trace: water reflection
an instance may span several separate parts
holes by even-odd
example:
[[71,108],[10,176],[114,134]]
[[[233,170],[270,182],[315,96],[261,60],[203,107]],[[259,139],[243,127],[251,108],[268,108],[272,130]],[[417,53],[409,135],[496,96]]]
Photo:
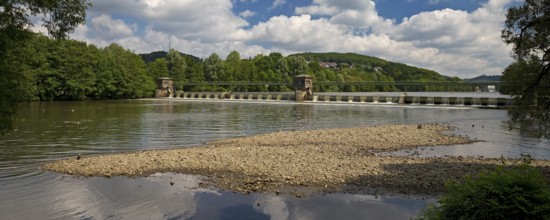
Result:
[[282,197],[266,195],[261,195],[256,198],[256,209],[270,216],[270,219],[340,219],[408,219],[416,215],[418,210],[426,205],[427,201],[407,199],[390,197],[380,198],[373,196],[342,194],[331,194],[333,195],[316,196],[300,199]]
[[[487,157],[517,157],[521,154],[531,154],[534,158],[550,159],[550,142],[546,139],[535,139],[525,135],[521,131],[508,129],[506,111],[463,108],[446,108],[415,106],[308,103],[278,102],[265,103],[184,101],[175,100],[133,100],[129,101],[29,103],[21,113],[17,131],[0,137],[0,219],[56,219],[60,218],[105,219],[119,218],[162,219],[291,219],[362,219],[366,218],[383,219],[407,219],[425,205],[427,201],[394,197],[378,197],[359,195],[333,194],[299,198],[264,194],[254,195],[242,195],[196,188],[196,178],[184,175],[161,174],[145,178],[132,179],[123,177],[109,178],[75,178],[41,171],[37,168],[46,161],[83,154],[95,154],[200,145],[213,140],[229,137],[243,136],[282,130],[294,130],[365,126],[383,124],[416,123],[446,123],[456,127],[451,133],[469,136],[481,140],[477,144],[418,149],[420,156],[449,155],[481,155]],[[399,153],[408,155],[415,152],[405,151]]]

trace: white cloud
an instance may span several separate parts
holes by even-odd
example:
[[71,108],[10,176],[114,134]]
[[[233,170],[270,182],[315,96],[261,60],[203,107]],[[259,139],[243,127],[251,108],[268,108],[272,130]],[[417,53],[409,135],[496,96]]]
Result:
[[[405,19],[398,25],[390,31],[391,36],[398,41],[411,42],[416,48],[437,48],[441,54],[444,54],[450,57],[447,61],[438,57],[434,60],[442,60],[438,64],[430,64],[428,67],[442,71],[447,74],[464,74],[474,75],[482,73],[497,74],[502,71],[502,67],[508,64],[511,60],[509,57],[510,48],[501,42],[500,31],[504,18],[506,1],[490,1],[482,7],[471,13],[448,9],[429,12],[424,12]],[[418,65],[423,65],[419,61],[409,60]]]
[[255,203],[259,204],[263,204],[260,206],[254,206],[253,208],[266,214],[273,220],[285,220],[290,218],[290,214],[289,210],[290,210],[286,202],[282,197],[278,197],[267,195],[262,195],[257,197]]
[[[240,51],[242,57],[249,57],[261,53],[265,54],[275,51],[285,54],[304,51],[319,52],[352,52],[381,57],[393,61],[400,62],[435,70],[446,75],[469,77],[481,74],[498,74],[512,61],[509,57],[510,48],[500,41],[500,32],[504,19],[505,9],[513,0],[490,0],[472,12],[448,9],[420,13],[398,21],[387,19],[378,14],[374,0],[313,0],[310,5],[294,8],[295,16],[278,15],[251,26],[243,18],[257,15],[252,11],[246,10],[239,13],[233,12],[233,3],[237,1],[244,2],[254,2],[255,0],[128,0],[111,1],[104,0],[91,0],[94,6],[89,13],[88,25],[79,27],[73,35],[76,39],[85,40],[103,46],[116,43],[140,53],[167,49],[169,41],[176,50],[205,58],[214,52],[224,57],[232,50]],[[281,7],[286,1],[274,0],[272,6]]]
[[103,0],[92,0],[93,7],[91,9],[92,14],[99,12],[115,13],[131,17],[137,20],[141,20],[156,30],[175,34],[182,38],[190,40],[197,39],[207,42],[216,42],[226,40],[224,36],[233,32],[240,28],[248,25],[247,21],[232,13],[232,2],[229,0],[211,0],[207,1],[199,0],[121,0],[117,1]]
[[91,23],[92,29],[96,35],[101,38],[107,40],[112,40],[120,38],[132,36],[137,29],[137,25],[127,25],[123,20],[117,19],[113,19],[108,15],[101,15],[91,19]]
[[289,17],[284,16],[272,17],[269,21],[261,23],[253,27],[249,32],[249,36],[248,40],[265,44],[269,44],[279,48],[290,49],[300,51],[310,51],[330,47],[334,44],[334,38],[337,38],[345,34],[345,31],[337,25],[331,24],[327,19],[322,19],[312,20],[310,15],[302,15]]
[[[315,1],[325,3],[313,6],[326,7],[338,7],[339,11],[329,18],[329,23],[343,25],[351,29],[371,28],[370,32],[364,32],[362,36],[352,35],[348,32],[342,32],[336,44],[345,43],[338,46],[337,50],[328,51],[355,52],[383,57],[392,60],[432,69],[448,75],[459,75],[463,77],[471,77],[482,73],[493,74],[499,74],[502,70],[511,60],[508,55],[510,50],[500,39],[500,29],[504,20],[504,7],[511,1],[492,0],[472,13],[448,9],[417,14],[398,23],[379,17],[374,8],[355,6],[351,7],[335,4],[325,4],[329,1]],[[354,8],[362,9],[362,11],[349,9]],[[316,48],[323,50],[322,46]]]
[[433,5],[438,4],[442,2],[446,2],[449,0],[429,0],[428,3]]
[[280,7],[286,3],[286,1],[284,0],[274,0],[271,7],[270,8],[270,9],[274,9]]
[[248,10],[246,10],[240,13],[239,14],[240,17],[246,18],[251,17],[255,15],[256,15],[256,13],[252,11]]
[[333,15],[340,11],[339,10],[337,7],[333,7],[324,5],[323,6],[319,5],[313,5],[309,6],[303,7],[298,7],[295,9],[295,13],[300,15],[302,14],[321,15]]
[[393,21],[388,19],[385,19],[379,16],[375,8],[375,3],[370,0],[365,1],[355,0],[337,1],[339,0],[314,0],[312,5],[304,7],[297,7],[294,13],[299,14],[326,15],[331,15],[330,20],[332,23],[346,25],[351,29],[360,30],[364,30],[373,29],[381,33],[390,26],[392,25]]

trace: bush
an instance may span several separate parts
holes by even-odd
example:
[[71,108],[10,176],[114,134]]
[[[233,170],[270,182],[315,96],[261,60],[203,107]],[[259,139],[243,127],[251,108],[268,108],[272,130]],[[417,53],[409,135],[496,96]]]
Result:
[[447,194],[440,197],[437,204],[431,204],[425,209],[421,211],[418,219],[550,219],[550,189],[546,180],[537,168],[524,164],[519,166],[509,167],[500,166],[492,170],[483,171],[474,177],[468,175],[460,182],[449,181],[446,185]]

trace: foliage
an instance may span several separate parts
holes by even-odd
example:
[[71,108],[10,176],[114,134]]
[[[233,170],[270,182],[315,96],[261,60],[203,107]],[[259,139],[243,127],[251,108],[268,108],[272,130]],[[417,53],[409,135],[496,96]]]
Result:
[[486,170],[481,172],[475,177],[469,176],[465,176],[461,182],[448,182],[446,186],[447,193],[438,199],[438,204],[431,204],[425,209],[421,211],[418,219],[550,219],[550,188],[547,181],[537,168],[525,164],[513,167],[508,167],[500,166],[493,170]]
[[[153,52],[145,54],[139,54],[139,55],[145,62],[147,64],[156,60],[160,58],[167,58],[168,54],[168,52],[164,51],[156,51],[154,52]],[[191,63],[200,63],[201,61],[201,59],[195,56],[189,55],[190,54],[185,54],[180,52],[180,55],[185,59],[188,64]]]
[[158,58],[155,60],[147,64],[147,71],[150,78],[155,79],[163,77],[169,77],[169,75],[168,64],[165,58]]
[[[362,55],[349,53],[345,54],[333,53],[309,53],[292,55],[285,57],[279,53],[271,53],[267,56],[260,54],[250,59],[242,59],[238,51],[233,51],[223,60],[215,53],[201,62],[195,59],[185,59],[188,67],[185,80],[176,80],[176,85],[183,81],[188,84],[182,89],[190,91],[216,90],[227,91],[293,91],[292,80],[294,76],[304,74],[312,76],[315,82],[314,90],[318,92],[363,92],[386,91],[473,91],[468,86],[460,87],[449,87],[432,85],[398,86],[393,84],[396,80],[392,75],[399,74],[402,80],[410,82],[446,82],[458,84],[464,81],[456,77],[448,77],[442,76],[435,72]],[[169,59],[167,53],[157,52],[149,54],[140,54],[144,60],[148,60],[152,57],[159,59]],[[334,68],[329,68],[319,65],[321,61],[341,62]],[[239,82],[253,83],[258,82],[272,82],[276,85],[238,85]],[[212,87],[204,83],[223,82],[228,85]],[[157,65],[156,61],[149,63],[150,71],[161,72],[158,66],[152,69],[151,65]],[[148,73],[152,77],[160,77],[154,73]],[[337,85],[340,84],[354,84],[358,85]],[[384,82],[376,85],[375,82]]]
[[223,73],[222,62],[219,56],[215,53],[213,53],[204,61],[205,65],[205,69],[204,73],[206,81],[214,82],[217,81],[226,81],[229,79],[225,79],[221,76],[225,75]]
[[146,66],[141,57],[115,44],[109,46],[103,49],[82,42],[71,40],[55,40],[42,35],[36,35],[25,44],[11,50],[11,55],[5,60],[13,65],[25,80],[20,80],[19,83],[24,83],[22,93],[28,95],[20,101],[29,100],[77,100],[134,98],[151,96],[155,86],[154,82],[151,77],[147,75]]
[[91,5],[85,0],[5,0],[0,2],[0,45],[0,133],[4,133],[12,129],[14,124],[14,117],[17,111],[17,107],[21,101],[28,100],[32,93],[31,78],[25,70],[25,65],[12,57],[20,54],[19,48],[25,46],[27,41],[32,38],[32,33],[28,28],[34,24],[31,20],[31,16],[41,17],[44,25],[47,29],[50,35],[57,39],[62,39],[66,38],[68,33],[72,32],[77,25],[83,23],[86,17],[86,9]]
[[106,94],[105,98],[112,98],[116,99],[127,98],[138,98],[151,96],[153,91],[156,86],[153,80],[147,76],[146,69],[146,65],[141,58],[141,57],[126,49],[116,44],[112,44],[103,50],[110,60],[110,67],[112,68],[113,76],[112,81],[116,89],[109,94]]
[[439,80],[445,80],[445,78],[436,72],[430,70],[414,67],[399,63],[391,62],[378,58],[369,56],[351,53],[298,53],[290,56],[301,56],[310,61],[325,62],[333,62],[341,66],[355,66],[356,68],[363,69],[369,72],[383,72],[390,76],[397,81],[406,81],[420,79],[427,79],[436,81]]
[[505,27],[502,31],[502,38],[505,43],[513,45],[513,57],[516,61],[506,68],[503,78],[507,83],[505,91],[515,97],[515,107],[509,111],[512,121],[521,125],[535,125],[535,130],[539,136],[543,136],[550,137],[550,0],[527,0],[520,6],[510,8],[506,15]]
[[176,50],[172,49],[168,52],[166,59],[167,63],[168,74],[171,79],[175,82],[178,83],[182,83],[186,81],[186,74],[187,64],[184,57],[178,52]]

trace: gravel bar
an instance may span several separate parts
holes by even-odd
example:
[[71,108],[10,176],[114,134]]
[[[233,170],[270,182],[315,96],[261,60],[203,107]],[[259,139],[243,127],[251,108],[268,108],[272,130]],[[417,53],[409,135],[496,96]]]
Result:
[[[446,179],[459,180],[464,174],[473,174],[483,169],[502,164],[503,160],[474,157],[435,157],[428,158],[396,156],[381,156],[377,153],[428,146],[440,146],[473,143],[469,138],[446,134],[442,131],[451,130],[449,126],[433,124],[434,125],[389,125],[368,127],[294,131],[283,131],[252,136],[226,139],[211,142],[204,146],[161,150],[152,150],[104,155],[73,157],[45,164],[40,168],[44,170],[85,177],[100,176],[104,177],[119,176],[139,177],[161,172],[167,172],[191,174],[203,176],[202,187],[211,187],[243,193],[258,192],[286,193],[300,196],[307,192],[341,192],[378,194],[437,195],[442,193]],[[536,160],[531,163],[540,168],[546,177],[550,177],[550,160]],[[521,160],[507,160],[508,164],[518,164]]]

